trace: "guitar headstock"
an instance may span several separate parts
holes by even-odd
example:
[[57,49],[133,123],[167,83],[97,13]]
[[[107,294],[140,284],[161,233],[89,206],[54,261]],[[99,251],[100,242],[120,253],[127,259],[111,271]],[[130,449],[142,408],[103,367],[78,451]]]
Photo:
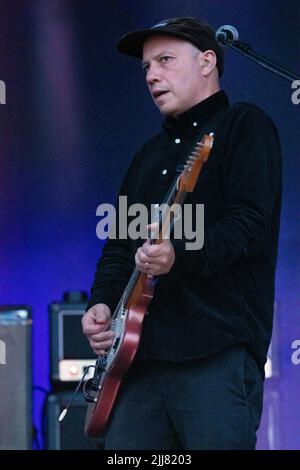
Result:
[[178,189],[185,192],[193,192],[194,188],[203,165],[207,160],[213,145],[214,138],[214,134],[212,133],[209,135],[205,134],[202,138],[201,141],[196,144],[193,151],[187,160],[184,169],[179,177],[178,182]]

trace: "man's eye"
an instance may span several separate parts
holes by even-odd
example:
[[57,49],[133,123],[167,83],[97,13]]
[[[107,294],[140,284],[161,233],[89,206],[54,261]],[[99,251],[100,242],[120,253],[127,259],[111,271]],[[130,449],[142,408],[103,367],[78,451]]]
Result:
[[169,61],[171,61],[169,60],[173,58],[169,56],[162,56],[160,60],[164,63]]
[[149,65],[145,65],[143,68],[144,72],[147,73],[149,69]]

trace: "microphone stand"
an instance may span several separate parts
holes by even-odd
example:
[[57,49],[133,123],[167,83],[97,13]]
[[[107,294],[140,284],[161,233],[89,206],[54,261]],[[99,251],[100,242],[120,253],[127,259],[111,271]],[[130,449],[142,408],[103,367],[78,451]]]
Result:
[[232,40],[228,38],[219,39],[222,45],[227,44],[231,48],[243,55],[247,57],[259,65],[280,76],[292,82],[295,80],[300,80],[300,76],[298,76],[279,65],[263,56],[253,51],[251,45],[247,43],[244,43],[240,41]]

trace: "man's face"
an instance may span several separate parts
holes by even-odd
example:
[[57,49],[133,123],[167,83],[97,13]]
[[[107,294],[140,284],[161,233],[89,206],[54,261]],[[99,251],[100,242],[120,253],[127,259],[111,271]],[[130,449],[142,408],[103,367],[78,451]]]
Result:
[[159,35],[155,35],[146,40],[143,47],[143,59],[142,64],[146,74],[146,81],[150,92],[154,102],[162,114],[169,116],[175,117],[184,112],[205,98],[203,89],[204,83],[204,79],[201,73],[201,56],[203,53],[190,43],[184,40],[170,36]]

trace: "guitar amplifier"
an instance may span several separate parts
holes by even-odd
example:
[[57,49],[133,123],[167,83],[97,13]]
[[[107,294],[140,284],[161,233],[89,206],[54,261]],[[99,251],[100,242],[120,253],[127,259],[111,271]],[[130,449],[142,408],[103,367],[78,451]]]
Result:
[[26,450],[31,449],[32,445],[32,382],[31,378],[32,374],[31,361],[31,334],[32,330],[31,311],[30,307],[26,306],[4,305],[0,307],[0,377],[1,389],[0,412],[1,431],[0,434],[0,449],[5,450]]
[[[71,291],[64,294],[63,302],[54,302],[49,305],[50,335],[50,377],[52,385],[57,387],[63,385],[71,384],[80,380],[87,367],[95,364],[96,357],[91,349],[87,340],[82,332],[81,321],[82,316],[85,312],[87,301],[87,294],[81,291]],[[92,367],[86,377],[87,380],[93,376],[94,369]]]
[[62,422],[58,422],[58,417],[67,405],[74,391],[65,391],[67,390],[48,395],[45,405],[43,416],[43,423],[44,447],[48,450],[98,450],[103,449],[104,441],[101,439],[96,440],[87,438],[84,433],[84,427],[87,407],[87,403],[81,393],[77,394],[68,410],[67,414]]

